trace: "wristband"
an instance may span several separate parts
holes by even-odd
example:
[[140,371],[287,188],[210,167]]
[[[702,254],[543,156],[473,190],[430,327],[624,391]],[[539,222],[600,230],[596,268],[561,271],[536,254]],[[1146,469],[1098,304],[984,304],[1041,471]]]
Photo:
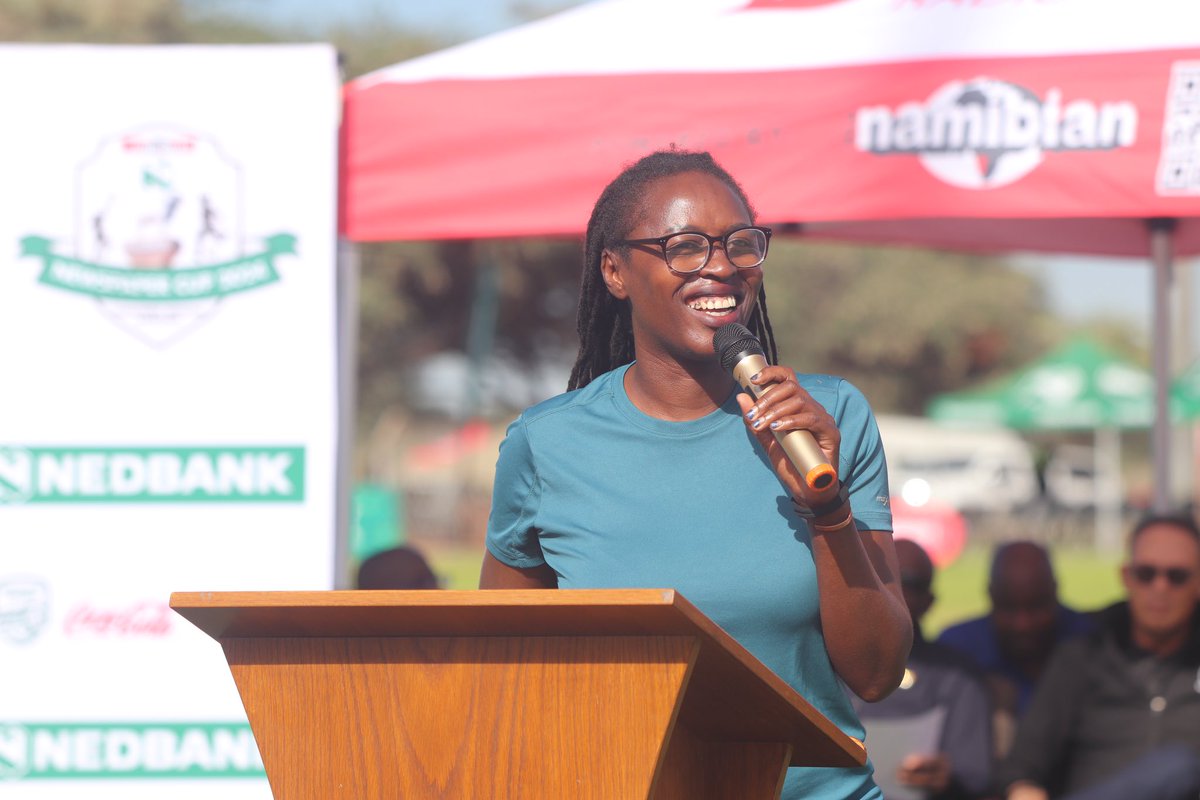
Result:
[[794,501],[797,514],[807,520],[826,516],[840,509],[849,502],[848,490],[843,482],[839,481],[836,496],[828,501],[809,506]]
[[853,514],[848,514],[845,519],[840,522],[830,525],[822,525],[810,522],[810,526],[812,530],[821,533],[831,533],[845,529],[853,525],[854,521]]

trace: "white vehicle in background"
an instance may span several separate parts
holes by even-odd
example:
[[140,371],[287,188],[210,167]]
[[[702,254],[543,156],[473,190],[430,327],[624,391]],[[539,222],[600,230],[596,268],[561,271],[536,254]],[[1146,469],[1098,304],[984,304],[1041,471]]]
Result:
[[1033,504],[1040,493],[1032,446],[1015,433],[1007,429],[948,426],[920,417],[880,415],[878,420],[887,458],[891,492],[912,507],[932,502],[941,503],[962,512],[1011,512]]
[[1098,460],[1094,447],[1064,444],[1054,448],[1044,470],[1044,478],[1047,497],[1056,508],[1072,510],[1087,510],[1096,508],[1098,489],[1102,502],[1106,497],[1106,493],[1114,488],[1120,493],[1121,476],[1102,460]]

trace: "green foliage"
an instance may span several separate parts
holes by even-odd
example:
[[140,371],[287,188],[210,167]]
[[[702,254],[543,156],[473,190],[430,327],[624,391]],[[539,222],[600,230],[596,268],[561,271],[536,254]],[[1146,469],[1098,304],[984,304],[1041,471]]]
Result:
[[[861,388],[879,410],[921,414],[930,397],[1006,372],[1040,352],[1057,335],[1037,282],[997,259],[925,251],[826,245],[779,236],[774,240],[766,278],[770,311],[784,363],[802,370],[843,375]],[[573,318],[579,283],[580,247],[576,241],[511,240],[485,243],[362,245],[362,336],[360,340],[360,410],[366,423],[391,404],[403,401],[403,381],[397,379],[397,366],[422,353],[451,348],[465,350],[471,303],[479,269],[499,268],[501,293],[494,347],[527,363],[551,353],[573,353],[577,345]]]
[[482,242],[452,242],[368,243],[360,246],[361,281],[359,357],[359,414],[366,427],[386,408],[406,400],[402,366],[413,363],[422,355],[449,349],[467,351],[473,304],[482,270],[499,270],[497,318],[491,348],[528,365],[542,358],[573,354],[577,344],[574,323],[582,258],[579,242],[567,240],[510,240]]
[[773,242],[767,278],[769,306],[783,362],[804,371],[829,373],[846,377],[866,393],[878,410],[921,414],[931,396],[1006,372],[1040,351],[1055,336],[1054,323],[1037,282],[997,258],[909,249],[832,245],[779,237]]
[[212,18],[194,15],[181,0],[26,0],[5,0],[0,6],[0,39],[17,42],[67,42],[124,44],[155,43],[163,44],[214,41],[254,42],[273,40],[269,31],[231,18]]
[[443,37],[403,29],[380,12],[354,25],[337,24],[327,29],[314,29],[298,24],[273,25],[252,20],[230,3],[177,0],[0,0],[0,40],[14,42],[61,42],[131,44],[222,43],[240,44],[255,43],[319,41],[332,43],[342,55],[348,78],[446,46],[449,42]]

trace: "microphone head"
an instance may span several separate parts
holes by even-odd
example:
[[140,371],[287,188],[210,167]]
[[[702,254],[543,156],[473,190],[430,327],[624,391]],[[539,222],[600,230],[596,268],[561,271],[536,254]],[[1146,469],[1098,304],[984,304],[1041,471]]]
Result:
[[713,351],[719,354],[722,366],[727,371],[731,371],[741,356],[746,354],[755,355],[764,355],[764,351],[757,337],[745,326],[739,323],[729,323],[718,328],[713,337]]

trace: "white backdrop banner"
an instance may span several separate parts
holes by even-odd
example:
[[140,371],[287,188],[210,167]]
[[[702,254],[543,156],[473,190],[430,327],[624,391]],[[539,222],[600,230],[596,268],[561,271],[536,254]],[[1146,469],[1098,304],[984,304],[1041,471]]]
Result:
[[171,591],[330,589],[333,584],[337,399],[335,221],[339,84],[335,52],[327,45],[151,47],[0,46],[0,106],[9,109],[0,133],[0,338],[8,344],[0,366],[0,795],[6,798],[269,798],[271,793],[220,646],[167,608]]

